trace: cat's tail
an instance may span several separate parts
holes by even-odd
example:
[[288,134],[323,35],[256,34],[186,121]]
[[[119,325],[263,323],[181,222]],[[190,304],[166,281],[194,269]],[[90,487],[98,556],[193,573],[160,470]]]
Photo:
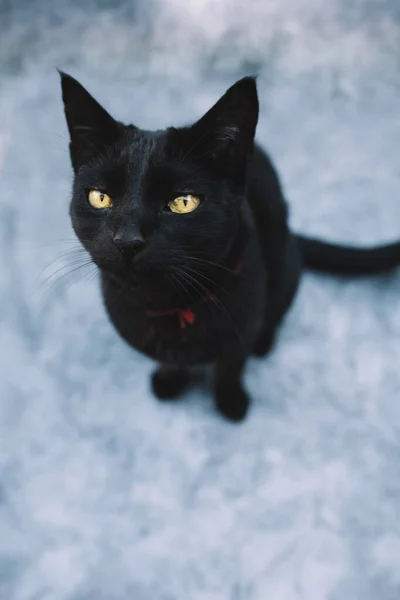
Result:
[[311,238],[301,235],[296,235],[305,268],[310,270],[329,273],[348,275],[368,275],[390,270],[400,266],[400,242],[368,248],[358,248],[330,243]]

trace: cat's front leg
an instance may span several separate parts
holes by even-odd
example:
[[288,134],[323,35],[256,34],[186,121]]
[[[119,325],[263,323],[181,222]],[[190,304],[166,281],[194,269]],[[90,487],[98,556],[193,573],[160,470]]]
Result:
[[152,389],[157,398],[163,401],[174,399],[183,393],[189,384],[190,379],[188,370],[177,366],[166,365],[162,365],[152,374]]
[[247,413],[249,406],[249,396],[243,387],[241,379],[246,360],[244,355],[237,354],[235,355],[226,355],[218,360],[215,367],[215,399],[216,405],[221,414],[230,420],[238,422],[244,419]]

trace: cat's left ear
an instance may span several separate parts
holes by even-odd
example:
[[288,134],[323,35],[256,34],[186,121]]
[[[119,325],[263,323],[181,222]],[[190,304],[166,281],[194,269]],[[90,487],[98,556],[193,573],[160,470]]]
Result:
[[104,147],[112,144],[116,141],[119,131],[119,124],[111,116],[89,93],[78,81],[66,73],[59,71],[61,78],[62,94],[66,118],[70,136],[70,154],[73,167],[75,172],[95,155],[103,151]]
[[230,158],[246,157],[252,151],[259,112],[259,104],[255,77],[245,77],[234,84],[227,91],[209,111],[192,127],[207,146],[209,151],[216,157],[221,157],[225,161]]

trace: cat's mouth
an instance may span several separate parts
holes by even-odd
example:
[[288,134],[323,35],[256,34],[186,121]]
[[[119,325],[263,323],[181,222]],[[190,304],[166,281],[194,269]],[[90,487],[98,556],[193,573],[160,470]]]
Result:
[[165,279],[165,272],[158,269],[148,267],[140,266],[131,263],[122,265],[108,264],[98,265],[103,274],[112,279],[113,281],[126,289],[137,289],[141,287],[152,287],[159,286],[161,282]]
[[133,291],[138,289],[144,285],[137,273],[132,272],[130,273],[122,272],[119,270],[108,267],[102,266],[100,270],[102,274],[107,280],[112,282],[115,287],[119,289],[129,290]]

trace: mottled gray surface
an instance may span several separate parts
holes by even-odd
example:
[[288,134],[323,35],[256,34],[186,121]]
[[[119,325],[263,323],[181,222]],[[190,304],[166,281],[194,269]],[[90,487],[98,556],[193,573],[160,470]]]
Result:
[[0,395],[0,599],[11,600],[398,600],[400,596],[400,274],[354,282],[307,276],[282,332],[280,345],[268,361],[251,361],[246,381],[255,401],[248,421],[236,427],[216,416],[209,395],[198,389],[177,405],[160,406],[149,393],[150,363],[120,342],[103,313],[96,279],[79,278],[86,270],[66,277],[57,284],[45,277],[67,263],[57,258],[63,250],[76,247],[67,214],[71,177],[56,65],[79,77],[116,116],[152,128],[196,118],[241,74],[258,71],[262,108],[258,137],[270,150],[280,170],[296,228],[342,241],[375,242],[400,237],[400,6],[397,0],[254,0],[250,2],[183,0],[130,3],[102,0],[83,2],[0,0],[0,254],[1,340]]

